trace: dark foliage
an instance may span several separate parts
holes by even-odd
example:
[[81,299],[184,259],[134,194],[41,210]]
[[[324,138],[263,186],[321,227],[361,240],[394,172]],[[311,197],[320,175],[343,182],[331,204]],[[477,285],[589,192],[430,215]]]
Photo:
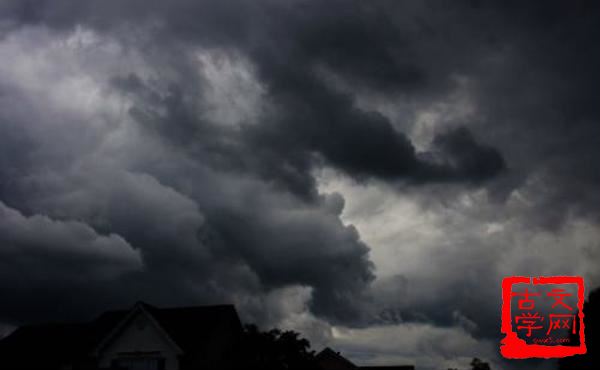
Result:
[[489,364],[488,363],[483,361],[478,358],[474,358],[471,362],[471,370],[489,370],[491,369]]
[[587,348],[587,353],[584,355],[577,355],[564,358],[559,360],[559,370],[573,370],[596,369],[600,368],[600,287],[591,292],[588,301],[584,303],[583,313],[584,311],[585,335],[585,341]]
[[[469,370],[491,370],[491,369],[490,365],[486,362],[485,362],[478,358],[473,358],[470,364],[471,365],[471,369]],[[455,369],[451,368],[447,370],[459,370],[455,368],[453,368]]]
[[239,367],[269,370],[292,369],[305,370],[318,369],[314,357],[314,351],[310,351],[310,343],[307,339],[300,337],[299,333],[292,331],[282,331],[276,328],[266,332],[261,331],[254,325],[246,325],[244,329],[239,357]]

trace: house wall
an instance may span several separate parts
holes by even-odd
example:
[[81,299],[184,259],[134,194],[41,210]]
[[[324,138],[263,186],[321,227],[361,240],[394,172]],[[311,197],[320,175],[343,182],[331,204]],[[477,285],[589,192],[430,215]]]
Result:
[[101,352],[98,358],[100,367],[109,368],[112,360],[125,357],[138,356],[144,356],[145,353],[157,352],[159,356],[165,358],[165,370],[178,370],[179,368],[177,353],[175,349],[162,332],[158,330],[145,313],[140,311],[137,315],[130,320],[125,328],[115,337],[111,341]]

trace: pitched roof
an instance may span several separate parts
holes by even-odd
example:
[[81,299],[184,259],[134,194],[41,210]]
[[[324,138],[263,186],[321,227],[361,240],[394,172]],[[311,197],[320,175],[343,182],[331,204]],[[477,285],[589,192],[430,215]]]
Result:
[[242,326],[236,311],[233,305],[218,305],[216,306],[205,306],[157,309],[153,307],[148,310],[161,326],[178,345],[186,351],[194,348],[203,347],[225,334],[230,334],[232,330],[241,333]]
[[11,368],[33,368],[43,362],[45,368],[57,367],[67,359],[71,360],[86,357],[134,310],[140,305],[149,313],[176,344],[185,351],[207,347],[220,342],[219,339],[242,332],[240,320],[233,305],[226,305],[168,308],[158,308],[141,302],[129,310],[107,311],[89,323],[27,325],[18,328],[11,334],[0,341],[0,368],[7,363],[11,364]]
[[171,339],[181,348],[186,351],[203,347],[225,335],[242,331],[242,326],[234,306],[230,305],[195,306],[188,307],[158,308],[143,302],[138,302],[132,310],[109,311],[102,315],[97,320],[112,322],[113,328],[123,322],[132,311],[138,307],[142,308],[152,316]]

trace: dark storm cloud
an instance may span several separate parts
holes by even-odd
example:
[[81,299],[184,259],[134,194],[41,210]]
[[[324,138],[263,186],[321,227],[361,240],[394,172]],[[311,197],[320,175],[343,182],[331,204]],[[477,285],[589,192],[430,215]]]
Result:
[[[139,125],[130,126],[132,120],[120,129],[137,131],[133,142],[127,141],[124,155],[101,153],[106,131],[118,136],[119,126],[111,122],[106,126],[77,111],[61,116],[38,116],[29,110],[14,109],[9,103],[16,97],[5,95],[3,122],[15,122],[26,139],[20,151],[7,151],[7,161],[17,160],[23,152],[32,153],[35,160],[28,166],[20,166],[25,175],[12,177],[2,190],[13,206],[37,219],[37,214],[47,214],[59,221],[78,220],[91,230],[117,235],[142,253],[144,268],[107,281],[96,282],[85,273],[81,280],[69,281],[52,274],[40,285],[28,284],[29,291],[12,287],[18,279],[18,271],[6,270],[4,296],[12,296],[11,304],[5,304],[4,317],[11,320],[35,320],[75,316],[110,306],[129,304],[133,298],[164,304],[177,304],[239,300],[242,310],[252,294],[259,297],[272,289],[292,285],[310,286],[314,294],[313,307],[316,312],[333,320],[358,320],[361,315],[361,295],[372,278],[367,248],[354,229],[343,225],[339,219],[343,202],[339,196],[323,197],[309,204],[274,189],[251,174],[228,172],[229,164],[220,173],[206,168],[203,162],[215,167],[215,162],[206,153],[216,158],[218,153],[207,151],[208,142],[197,145],[186,139],[181,127],[175,128],[167,135],[168,125],[181,125],[189,128],[188,136],[201,138],[209,132],[215,140],[226,134],[194,118],[176,88],[170,86],[163,97],[142,92],[140,83],[134,77],[113,83],[134,94],[136,99],[130,115]],[[21,100],[20,105],[42,107],[26,96],[13,91]],[[38,254],[30,257],[37,263],[50,263]],[[264,320],[264,309],[252,314],[255,320]],[[73,300],[70,294],[79,294],[82,299]],[[38,307],[53,306],[40,313]],[[7,245],[6,255],[15,250]],[[94,124],[81,125],[82,119]],[[36,118],[34,126],[27,121]],[[117,163],[109,159],[116,155]],[[78,132],[74,139],[70,132]]]
[[[63,280],[76,279],[85,271],[90,276],[108,279],[121,274],[125,271],[141,268],[141,259],[138,252],[134,250],[125,240],[113,234],[106,236],[98,235],[95,231],[84,224],[76,222],[58,222],[42,216],[25,217],[17,211],[0,204],[2,245],[3,262],[2,273],[9,276],[22,271],[36,271],[41,275],[32,277],[44,280],[45,276],[56,274]],[[69,263],[74,260],[78,261],[77,266]]]
[[[598,5],[593,2],[443,2],[173,1],[3,1],[0,6],[3,58],[25,52],[14,64],[24,69],[0,69],[0,201],[24,223],[54,220],[55,239],[39,234],[23,249],[41,263],[40,251],[52,249],[43,240],[118,240],[124,252],[132,248],[141,253],[144,269],[124,272],[108,281],[91,275],[85,284],[52,275],[46,284],[30,286],[34,294],[22,294],[18,271],[4,270],[2,293],[12,293],[14,298],[0,313],[0,320],[20,321],[35,318],[39,310],[24,308],[46,306],[50,316],[66,316],[81,309],[90,312],[140,299],[173,305],[236,299],[243,303],[288,285],[312,288],[312,312],[333,322],[365,323],[373,309],[367,297],[386,301],[369,290],[375,274],[366,245],[356,230],[340,221],[343,198],[319,194],[314,171],[329,166],[360,182],[385,182],[397,188],[435,183],[442,187],[484,186],[502,202],[516,189],[534,203],[523,222],[555,226],[569,213],[597,217],[600,208],[598,155],[599,113],[596,102],[598,81]],[[242,114],[242,125],[230,125],[206,114],[212,85],[197,60],[198,53],[218,54],[225,62],[238,63],[260,84],[262,106],[254,120]],[[418,298],[387,310],[406,319],[449,325],[474,323],[483,337],[495,336],[494,305],[468,295],[467,289],[476,289],[482,281],[471,276],[467,281],[458,277],[450,284],[464,294]],[[419,150],[408,135],[416,120],[412,111],[402,123],[358,102],[363,96],[409,102],[399,109],[422,110],[456,90],[460,79],[466,80],[478,114],[472,122],[450,122],[448,127],[436,127],[429,144]],[[100,114],[88,113],[83,95],[100,85],[102,98],[128,101],[121,113],[111,106]],[[60,56],[66,38],[80,28],[95,32],[81,43],[92,43],[64,60]],[[455,274],[451,257],[432,279],[419,283],[428,288]],[[467,247],[485,242],[470,240],[452,249],[460,262],[477,253]],[[67,291],[79,293],[91,303],[73,302]],[[18,257],[3,243],[0,252],[8,260]],[[4,228],[0,240],[19,239]],[[86,260],[90,267],[103,268],[105,261]],[[482,272],[494,262],[482,257]],[[79,79],[70,77],[80,72],[93,80]],[[37,57],[22,50],[45,50]],[[236,110],[225,98],[219,103]],[[259,308],[251,313],[260,320]]]
[[481,181],[493,176],[506,168],[503,157],[492,147],[477,143],[470,132],[464,126],[436,135],[433,140],[434,156],[440,159],[443,164],[432,170],[442,172],[440,178],[470,178],[474,181]]
[[597,103],[599,72],[596,67],[600,61],[600,51],[595,46],[600,40],[600,34],[595,26],[598,21],[598,3],[589,1],[578,1],[568,6],[555,0],[539,8],[524,4],[515,11],[505,5],[500,6],[500,17],[496,24],[511,16],[511,26],[505,34],[503,42],[507,49],[500,69],[496,69],[481,80],[481,91],[494,89],[495,93],[482,95],[481,104],[491,117],[487,135],[494,136],[496,144],[511,149],[506,151],[507,161],[513,163],[514,177],[525,178],[536,172],[540,177],[534,196],[537,208],[532,220],[545,227],[555,228],[572,212],[579,215],[599,217],[600,199],[594,190],[600,183],[600,167],[594,158],[598,155],[597,138],[600,134],[600,111]]
[[[18,321],[25,319],[37,320],[57,316],[61,309],[52,304],[54,293],[59,301],[67,299],[77,292],[85,291],[85,287],[101,286],[118,278],[125,273],[141,270],[143,265],[139,250],[134,250],[130,244],[116,234],[102,235],[84,223],[75,221],[57,221],[45,216],[38,215],[27,217],[0,202],[0,289],[3,295],[3,308],[2,315],[5,320]],[[41,305],[52,312],[39,313],[40,306],[34,303],[49,300]],[[72,313],[73,307],[68,307],[63,314]]]
[[459,155],[452,164],[429,162],[427,154],[419,156],[409,139],[403,134],[397,131],[384,116],[376,112],[369,112],[356,108],[353,104],[351,96],[333,90],[319,81],[310,79],[310,71],[304,76],[285,75],[283,79],[287,81],[281,91],[274,89],[274,100],[279,106],[279,116],[257,128],[258,132],[250,132],[252,137],[258,137],[259,144],[266,145],[273,142],[284,143],[280,152],[275,153],[282,159],[296,151],[308,155],[315,153],[327,163],[344,171],[349,175],[358,179],[374,178],[391,181],[457,181],[486,180],[494,176],[504,169],[504,163],[499,153],[494,148],[481,146],[474,141],[468,130],[463,129],[465,140],[457,145],[451,146],[448,139],[441,149],[451,156]]
[[[408,43],[404,30],[397,27],[386,12],[387,8],[360,4],[293,2],[282,4],[267,2],[259,6],[241,2],[218,5],[204,2],[192,3],[181,1],[167,6],[158,4],[137,8],[135,3],[123,10],[111,2],[99,6],[54,6],[44,3],[36,6],[36,16],[22,18],[26,22],[46,22],[63,26],[82,21],[101,28],[111,21],[117,25],[131,20],[128,16],[140,21],[157,18],[167,24],[159,26],[158,41],[166,44],[164,50],[173,51],[169,44],[185,42],[197,45],[238,50],[249,57],[274,104],[274,117],[268,117],[264,124],[249,130],[241,139],[246,149],[260,156],[258,161],[270,164],[281,163],[271,170],[258,171],[304,194],[310,194],[314,185],[310,174],[312,154],[322,157],[329,163],[359,178],[373,177],[387,180],[416,179],[421,181],[486,179],[495,175],[502,169],[495,157],[486,169],[488,154],[484,152],[473,174],[470,167],[448,169],[440,168],[430,180],[429,165],[418,158],[409,138],[397,131],[384,116],[357,108],[351,95],[338,91],[324,82],[316,71],[321,65],[350,80],[356,80],[369,88],[405,91],[427,89],[426,71],[410,57],[415,46]],[[182,116],[188,108],[181,103],[182,94],[190,93],[189,86],[174,85],[164,103],[169,112],[169,123],[163,133],[167,136],[178,135],[179,139],[190,137],[191,124],[199,128],[194,116]],[[15,14],[30,13],[27,3],[15,7],[26,9]],[[187,55],[182,54],[176,58],[186,59]],[[267,150],[254,150],[267,145]],[[194,73],[186,69],[181,74]],[[463,165],[459,160],[453,167]],[[135,8],[135,15],[128,12]],[[452,172],[447,180],[444,175]]]
[[[275,29],[265,28],[265,39],[270,41],[248,49],[257,67],[258,73],[269,88],[269,94],[278,110],[275,117],[258,127],[259,133],[253,133],[263,145],[274,142],[285,143],[284,150],[275,154],[284,159],[289,153],[300,152],[316,153],[328,163],[359,179],[371,177],[386,180],[447,181],[469,181],[472,177],[491,178],[504,168],[502,164],[495,159],[487,164],[488,155],[483,154],[479,164],[483,166],[472,173],[473,168],[463,167],[463,162],[455,162],[456,172],[442,167],[436,175],[430,173],[432,164],[421,159],[408,138],[394,128],[387,118],[376,112],[366,111],[356,107],[352,94],[339,91],[323,80],[316,69],[323,66],[334,73],[367,86],[368,89],[409,91],[427,88],[424,70],[414,61],[406,62],[404,54],[410,54],[412,45],[408,46],[402,38],[402,30],[395,27],[383,9],[357,4],[320,6],[315,3],[301,3],[295,8],[280,10],[277,18],[286,19],[286,23],[275,23]],[[447,177],[446,172],[455,172]]]

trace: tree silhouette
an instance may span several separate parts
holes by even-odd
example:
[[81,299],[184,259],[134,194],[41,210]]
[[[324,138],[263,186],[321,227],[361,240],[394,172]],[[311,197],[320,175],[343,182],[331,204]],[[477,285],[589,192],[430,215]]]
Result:
[[[470,364],[471,366],[471,370],[491,370],[491,369],[490,365],[486,362],[483,361],[478,358],[473,358]],[[459,370],[456,368],[450,368],[447,370]]]
[[239,361],[241,366],[266,370],[281,370],[279,369],[299,370],[303,369],[307,370],[318,369],[314,357],[314,351],[310,351],[310,343],[306,338],[301,338],[299,333],[292,331],[282,331],[278,329],[273,329],[266,332],[262,332],[254,325],[246,325],[242,339]]
[[489,364],[488,363],[483,361],[478,358],[474,358],[471,362],[470,364],[471,366],[471,370],[489,370],[491,369]]
[[587,353],[584,355],[577,355],[564,358],[559,360],[559,370],[573,370],[596,369],[600,369],[600,287],[590,293],[589,300],[585,302],[583,310],[584,314],[585,334],[585,341],[587,348]]

